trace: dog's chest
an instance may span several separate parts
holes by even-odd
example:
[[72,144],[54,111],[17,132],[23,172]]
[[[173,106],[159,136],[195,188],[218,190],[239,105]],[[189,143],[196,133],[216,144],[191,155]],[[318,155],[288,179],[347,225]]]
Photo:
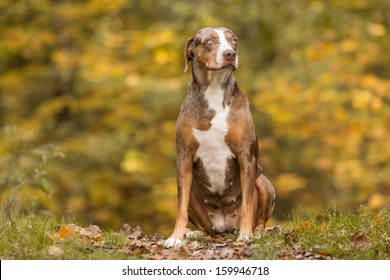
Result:
[[205,171],[209,180],[209,190],[213,193],[217,193],[222,195],[226,188],[225,180],[227,164],[227,160],[235,156],[234,155],[228,146],[225,141],[225,136],[228,131],[227,115],[229,114],[230,106],[223,106],[223,98],[224,98],[222,89],[210,86],[205,93],[205,97],[208,102],[209,108],[215,111],[215,115],[210,123],[211,125],[208,130],[193,129],[193,133],[199,144],[198,148],[195,155],[195,159],[201,159]]

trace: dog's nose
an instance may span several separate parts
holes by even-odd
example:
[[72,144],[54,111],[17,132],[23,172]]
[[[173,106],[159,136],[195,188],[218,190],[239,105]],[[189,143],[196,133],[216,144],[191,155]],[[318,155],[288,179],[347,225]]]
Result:
[[231,50],[226,50],[223,54],[223,55],[227,60],[231,60],[236,58],[236,54],[235,51]]

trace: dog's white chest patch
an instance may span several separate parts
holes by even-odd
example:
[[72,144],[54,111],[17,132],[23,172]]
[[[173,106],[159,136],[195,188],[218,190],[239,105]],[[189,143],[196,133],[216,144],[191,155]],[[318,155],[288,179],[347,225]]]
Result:
[[205,93],[205,97],[209,104],[209,108],[214,110],[216,113],[214,117],[211,121],[211,126],[208,130],[204,131],[196,129],[193,129],[193,133],[199,144],[195,157],[201,159],[206,172],[209,178],[210,186],[210,191],[213,193],[218,193],[222,195],[226,188],[225,183],[225,178],[227,162],[228,159],[234,157],[234,155],[226,143],[224,138],[228,131],[227,117],[230,109],[229,106],[222,107],[223,99],[223,92],[221,88],[217,87],[209,86]]

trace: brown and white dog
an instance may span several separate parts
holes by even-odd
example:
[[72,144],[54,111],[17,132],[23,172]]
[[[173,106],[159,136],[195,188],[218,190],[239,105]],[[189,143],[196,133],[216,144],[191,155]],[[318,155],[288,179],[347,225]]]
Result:
[[231,232],[239,230],[239,241],[249,240],[253,232],[262,230],[273,212],[275,200],[275,190],[257,163],[258,147],[254,126],[247,98],[240,90],[232,72],[238,68],[238,39],[231,30],[224,28],[204,28],[197,32],[195,36],[187,41],[184,52],[186,73],[188,66],[188,62],[192,60],[192,80],[190,84],[177,121],[176,136],[177,162],[178,206],[177,218],[173,234],[166,240],[165,247],[180,246],[186,231],[188,220],[198,229],[187,234],[187,236],[212,235],[227,231]]

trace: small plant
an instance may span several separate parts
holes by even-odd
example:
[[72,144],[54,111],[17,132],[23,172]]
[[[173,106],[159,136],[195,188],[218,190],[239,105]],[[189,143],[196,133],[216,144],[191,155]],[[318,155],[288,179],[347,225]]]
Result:
[[2,140],[0,144],[0,203],[12,225],[13,223],[11,212],[17,212],[22,209],[24,210],[28,209],[33,212],[38,206],[39,200],[46,199],[50,199],[51,187],[50,183],[47,178],[46,168],[49,160],[56,158],[63,158],[64,154],[60,151],[56,145],[52,144],[41,145],[39,146],[34,145],[34,134],[23,130],[15,126],[5,126],[0,131],[0,137]]

